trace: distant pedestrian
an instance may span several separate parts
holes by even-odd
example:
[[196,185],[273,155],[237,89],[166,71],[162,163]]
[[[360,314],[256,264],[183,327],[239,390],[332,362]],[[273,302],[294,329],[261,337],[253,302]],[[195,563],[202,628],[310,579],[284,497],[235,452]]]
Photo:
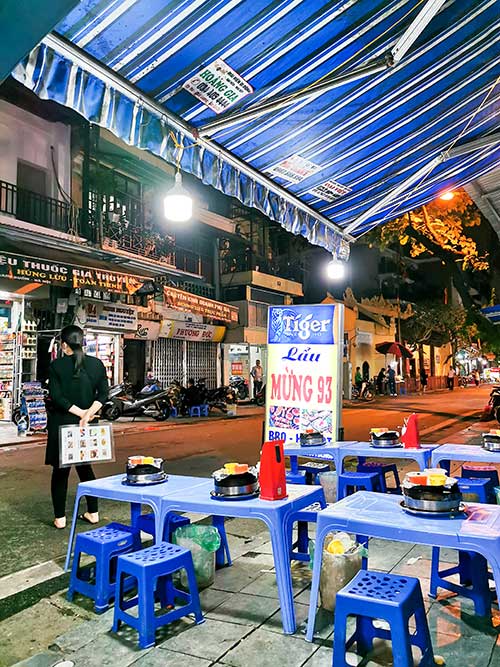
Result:
[[420,382],[421,390],[424,394],[426,392],[427,386],[428,376],[424,367],[420,367]]
[[388,382],[389,394],[392,396],[397,396],[396,385],[396,373],[394,369],[390,365],[387,369]]
[[[70,466],[62,468],[59,465],[59,430],[61,426],[80,424],[82,428],[92,421],[108,398],[108,382],[104,365],[99,359],[84,354],[83,349],[84,332],[79,326],[71,325],[64,328],[60,333],[61,346],[64,356],[52,362],[49,368],[49,398],[51,407],[48,411],[48,433],[45,463],[52,466],[51,492],[54,511],[54,526],[59,529],[65,528],[66,524],[65,510]],[[87,512],[79,517],[91,524],[99,523],[97,498],[87,497]],[[80,481],[90,481],[96,479],[90,464],[75,465]]]
[[454,389],[454,385],[455,371],[453,367],[450,367],[447,378],[447,385],[449,390],[451,391]]
[[476,370],[473,375],[474,376],[474,380],[476,387],[479,387],[480,383],[480,375],[478,370]]
[[354,382],[355,386],[361,391],[362,386],[363,382],[363,379],[360,367],[358,366],[355,371],[355,375]]
[[385,369],[381,368],[377,376],[376,381],[377,393],[381,395],[384,393],[385,375]]
[[255,365],[251,370],[250,374],[252,378],[253,382],[253,396],[255,400],[255,398],[262,388],[263,382],[263,368],[259,359],[257,359]]

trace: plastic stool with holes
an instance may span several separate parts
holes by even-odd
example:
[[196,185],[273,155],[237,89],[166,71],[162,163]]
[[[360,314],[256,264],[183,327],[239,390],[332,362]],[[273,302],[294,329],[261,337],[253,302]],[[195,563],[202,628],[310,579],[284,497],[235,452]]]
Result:
[[[478,553],[465,551],[458,551],[458,565],[452,565],[443,570],[439,570],[440,562],[440,550],[437,546],[432,548],[431,575],[429,597],[436,598],[438,586],[472,600],[477,616],[491,617],[491,604],[493,595],[490,591],[488,583],[490,577],[486,559]],[[447,578],[457,574],[460,578],[460,584],[452,583]]]
[[377,462],[369,462],[359,463],[357,467],[357,472],[376,472],[380,474],[380,476],[382,487],[382,492],[387,492],[386,474],[392,474],[394,476],[395,488],[399,493],[400,487],[400,480],[398,472],[397,465],[393,463],[383,463],[379,461]]
[[[143,649],[155,645],[155,633],[158,628],[193,613],[196,623],[203,623],[203,619],[191,552],[186,548],[162,542],[154,546],[132,553],[119,556],[117,566],[113,632],[117,632],[122,622],[136,629],[139,634],[139,646]],[[174,587],[171,575],[182,569],[186,570],[189,587],[189,594]],[[124,580],[128,577],[135,577],[137,581],[137,596],[132,599],[124,599]],[[138,615],[134,616],[126,612],[133,607],[138,607]],[[157,597],[159,601],[161,615],[155,612],[155,601]],[[175,600],[183,601],[184,605],[175,609]],[[174,607],[171,611],[165,611],[169,607]]]
[[[225,518],[218,516],[212,516],[212,524],[219,532],[221,539],[221,545],[216,553],[216,565],[218,569],[232,564],[227,536],[225,529]],[[186,517],[173,512],[168,512],[165,524],[164,532],[162,537],[164,541],[171,542],[173,532],[178,528],[190,524],[190,520]],[[155,521],[154,514],[150,513],[148,514],[141,514],[137,520],[136,527],[155,538]]]
[[[462,478],[489,479],[491,482],[491,487],[492,489],[500,484],[498,471],[493,465],[485,465],[483,466],[479,465],[463,464],[461,474]],[[489,502],[495,502],[493,491]]]
[[196,416],[201,417],[201,406],[199,405],[194,405],[190,407],[189,408],[189,416],[192,417]]
[[[79,593],[94,600],[94,606],[96,613],[103,613],[108,609],[110,600],[115,596],[115,587],[114,574],[117,557],[121,554],[133,551],[140,537],[137,530],[119,523],[111,523],[106,526],[78,534],[76,541],[67,599],[72,602],[75,593]],[[80,566],[82,553],[95,557],[95,563],[91,566]],[[92,583],[91,571],[95,568],[95,582]]]
[[178,409],[174,406],[173,405],[170,409],[170,417],[174,418],[178,417]]
[[309,461],[309,462],[298,465],[298,470],[306,472],[306,484],[319,484],[319,475],[325,472],[329,472],[331,469],[329,464],[325,463]]
[[286,470],[286,484],[306,484],[306,472],[303,470],[299,470],[298,472],[294,472],[290,470]]
[[[422,653],[420,667],[428,667],[435,664],[433,650],[419,580],[415,578],[369,571],[360,571],[346,586],[336,594],[335,627],[333,650],[333,667],[349,667],[345,655],[348,648],[356,641],[358,654],[364,655],[372,649],[374,638],[392,639],[393,663],[399,667],[414,667],[411,645],[419,647]],[[352,614],[356,620],[356,629],[353,635],[347,640],[347,620]],[[385,620],[389,625],[391,630],[376,628],[372,622],[377,619]],[[412,635],[409,627],[409,621],[414,615],[416,622],[416,632]]]
[[206,404],[202,404],[200,407],[201,416],[208,417],[209,415],[209,405],[205,403]]
[[493,487],[490,479],[463,478],[457,477],[456,480],[464,501],[469,502],[474,502],[487,503],[493,492]]
[[293,528],[293,524],[297,521],[297,541],[292,544],[292,538],[290,535],[290,559],[305,562],[310,562],[309,546],[308,523],[317,523],[317,513],[322,510],[321,503],[317,502],[299,511],[293,513],[290,528]]
[[342,472],[338,476],[338,489],[337,496],[339,500],[353,493],[357,490],[362,489],[372,491],[382,491],[381,474],[377,473]]

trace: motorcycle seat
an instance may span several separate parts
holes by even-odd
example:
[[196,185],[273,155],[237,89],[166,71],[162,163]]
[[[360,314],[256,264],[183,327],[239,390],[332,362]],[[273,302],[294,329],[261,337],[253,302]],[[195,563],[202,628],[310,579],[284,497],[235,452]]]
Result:
[[157,391],[145,392],[139,392],[136,396],[137,399],[142,399],[154,396],[160,394],[164,390],[155,390]]

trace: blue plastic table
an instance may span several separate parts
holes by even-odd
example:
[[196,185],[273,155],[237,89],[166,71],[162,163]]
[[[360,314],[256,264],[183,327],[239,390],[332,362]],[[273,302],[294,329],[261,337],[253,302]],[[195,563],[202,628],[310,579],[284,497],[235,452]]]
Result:
[[321,486],[287,485],[288,498],[280,501],[265,501],[258,498],[242,501],[213,500],[210,495],[213,485],[213,479],[169,475],[168,481],[159,485],[144,487],[131,487],[122,483],[123,474],[78,484],[65,568],[69,569],[79,505],[82,496],[87,495],[130,503],[132,508],[132,519],[140,512],[142,503],[148,505],[154,510],[157,541],[163,534],[162,526],[169,511],[200,513],[228,517],[236,517],[257,519],[263,521],[269,529],[272,545],[283,627],[285,634],[294,634],[296,627],[290,561],[290,551],[293,517],[294,513],[307,507],[316,501],[325,506],[324,494]]
[[284,449],[284,454],[290,458],[290,467],[292,472],[298,472],[298,459],[303,458],[318,459],[334,463],[336,470],[339,468],[340,455],[339,451],[341,446],[348,445],[354,445],[357,441],[341,441],[337,442],[333,442],[323,445],[307,447],[302,447],[298,444],[289,445],[285,444]]
[[86,495],[104,499],[126,502],[131,504],[131,521],[133,525],[137,517],[141,512],[141,505],[147,505],[152,508],[155,518],[155,535],[163,536],[161,514],[161,498],[166,494],[183,492],[197,485],[207,483],[205,478],[170,475],[165,483],[149,486],[131,486],[123,484],[124,474],[115,475],[78,484],[74,507],[72,523],[69,536],[69,541],[65,564],[65,570],[69,569],[80,502],[82,497]]
[[339,451],[339,470],[343,469],[343,460],[348,456],[379,458],[406,459],[414,460],[418,465],[421,470],[430,466],[432,452],[440,445],[430,445],[424,444],[418,449],[400,447],[388,448],[380,448],[372,447],[369,442],[354,442],[350,443],[341,444]]
[[449,461],[480,462],[485,465],[495,463],[500,464],[500,452],[491,452],[485,449],[481,446],[454,444],[447,443],[441,446],[432,453],[432,466],[436,467],[442,460],[449,473]]
[[468,504],[469,517],[455,518],[439,518],[415,516],[407,513],[400,507],[401,497],[365,491],[360,491],[326,508],[318,513],[315,553],[314,565],[306,639],[312,642],[317,607],[323,545],[326,535],[333,530],[340,530],[357,535],[478,552],[486,558],[492,569],[497,592],[500,596],[500,506],[481,504]]

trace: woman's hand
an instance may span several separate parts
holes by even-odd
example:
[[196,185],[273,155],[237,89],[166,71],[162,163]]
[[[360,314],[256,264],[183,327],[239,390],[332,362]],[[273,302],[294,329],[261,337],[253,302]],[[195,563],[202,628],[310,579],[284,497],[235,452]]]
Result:
[[80,427],[86,427],[89,422],[92,418],[93,417],[89,414],[89,410],[86,411],[85,410],[81,416],[80,421],[79,423]]

